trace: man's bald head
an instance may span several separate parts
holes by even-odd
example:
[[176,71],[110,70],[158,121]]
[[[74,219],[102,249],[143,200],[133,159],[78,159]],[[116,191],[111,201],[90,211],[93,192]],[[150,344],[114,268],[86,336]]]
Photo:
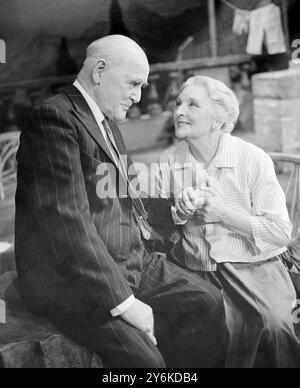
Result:
[[92,66],[99,60],[105,60],[108,66],[116,66],[121,65],[126,61],[134,59],[141,62],[148,63],[148,61],[145,53],[143,50],[136,42],[129,38],[121,35],[111,35],[97,40],[90,44],[87,49],[86,54],[86,59],[83,67],[88,67]]
[[124,36],[118,35],[112,35],[98,40],[92,43],[87,49],[87,55],[83,67],[78,76],[78,80],[85,89],[96,102],[104,114],[109,117],[116,120],[124,120],[127,112],[133,103],[139,102],[141,98],[141,89],[147,82],[150,69],[146,54],[138,44],[132,40]]

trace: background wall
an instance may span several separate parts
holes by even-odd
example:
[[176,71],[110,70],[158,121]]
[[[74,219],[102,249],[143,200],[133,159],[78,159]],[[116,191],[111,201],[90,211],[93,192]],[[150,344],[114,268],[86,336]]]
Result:
[[16,35],[21,31],[28,35],[36,33],[42,33],[60,35],[65,35],[69,37],[80,37],[81,33],[99,18],[104,19],[108,16],[108,12],[110,4],[110,0],[41,0],[1,0],[1,11],[2,17],[0,31],[13,30],[13,34]]
[[[96,38],[106,35],[111,31],[111,5],[113,0],[0,0],[0,38],[5,39],[7,46],[7,65],[0,67],[0,82],[10,81],[55,75],[57,72],[55,67],[61,38],[66,37],[68,41],[70,53],[80,67],[86,45]],[[190,35],[194,36],[195,40],[193,45],[185,52],[185,58],[202,57],[210,56],[210,45],[208,29],[207,0],[119,0],[118,4],[116,28],[119,21],[123,21],[129,35],[138,41],[146,50],[151,62],[161,62],[175,59],[178,46]],[[246,37],[238,38],[231,32],[234,13],[230,8],[222,4],[220,0],[216,0],[218,25],[219,55],[225,55],[245,52]],[[235,5],[248,8],[254,7],[258,0],[229,0]],[[286,0],[294,4],[296,0]]]
[[[84,54],[86,45],[93,40],[109,33],[111,29],[111,10],[112,0],[0,0],[0,38],[5,39],[7,46],[7,65],[0,67],[0,82],[8,82],[17,80],[56,75],[55,63],[57,59],[57,52],[62,36],[67,38],[72,56],[80,67]],[[119,15],[123,20],[128,30],[128,34],[140,42],[147,50],[151,61],[154,62],[173,59],[175,54],[174,49],[193,31],[204,24],[200,19],[207,19],[205,8],[203,17],[202,7],[206,5],[206,0],[119,0]],[[190,10],[188,15],[180,16],[185,10]],[[197,14],[193,13],[193,7],[197,8]],[[178,28],[178,22],[181,22],[181,28]],[[192,12],[192,21],[189,16]]]
[[[112,0],[27,0],[1,0],[0,33],[6,35],[8,32],[16,34],[21,31],[27,34],[37,33],[41,33],[64,35],[70,38],[78,38],[94,23],[100,21],[109,22],[109,10]],[[128,23],[135,23],[136,19],[136,15],[130,14],[130,10],[134,4],[140,3],[144,7],[163,16],[167,16],[179,14],[184,10],[193,6],[198,6],[201,2],[205,3],[207,0],[187,0],[183,1],[165,0],[120,0],[119,2],[126,16]]]

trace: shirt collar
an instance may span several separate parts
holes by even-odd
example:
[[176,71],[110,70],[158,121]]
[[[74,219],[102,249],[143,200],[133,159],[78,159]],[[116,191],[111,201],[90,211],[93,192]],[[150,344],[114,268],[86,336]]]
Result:
[[98,117],[101,123],[103,121],[105,117],[101,110],[97,104],[93,99],[87,92],[79,82],[77,78],[73,84],[81,93],[89,106],[95,117]]
[[225,133],[221,135],[221,136],[219,148],[215,158],[213,162],[215,167],[220,168],[233,168],[237,166],[237,155],[238,151],[236,142],[234,141],[234,137],[232,137],[229,133]]
[[[236,167],[237,163],[237,145],[233,138],[229,133],[225,133],[221,135],[219,148],[215,157],[210,166],[210,167],[223,168],[232,168]],[[181,141],[178,146],[177,151],[180,163],[184,164],[185,163],[196,163],[196,160],[191,153],[189,145],[184,141]]]

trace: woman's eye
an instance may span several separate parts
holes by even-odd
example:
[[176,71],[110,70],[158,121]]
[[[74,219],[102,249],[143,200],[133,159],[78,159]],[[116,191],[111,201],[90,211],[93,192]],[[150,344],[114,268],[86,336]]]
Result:
[[197,103],[193,102],[191,102],[190,105],[192,107],[198,107],[199,109],[199,105]]
[[181,101],[176,101],[176,106],[178,107],[182,104]]

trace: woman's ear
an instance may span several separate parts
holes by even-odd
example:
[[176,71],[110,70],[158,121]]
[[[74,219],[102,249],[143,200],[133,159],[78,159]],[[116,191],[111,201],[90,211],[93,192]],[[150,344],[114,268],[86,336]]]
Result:
[[105,69],[107,65],[105,60],[101,59],[102,60],[98,60],[93,69],[92,75],[93,81],[95,84],[99,85],[101,84],[101,80],[102,74]]
[[221,121],[217,121],[217,123],[216,121],[212,128],[213,132],[215,131],[219,131],[222,130],[225,124],[225,123]]

